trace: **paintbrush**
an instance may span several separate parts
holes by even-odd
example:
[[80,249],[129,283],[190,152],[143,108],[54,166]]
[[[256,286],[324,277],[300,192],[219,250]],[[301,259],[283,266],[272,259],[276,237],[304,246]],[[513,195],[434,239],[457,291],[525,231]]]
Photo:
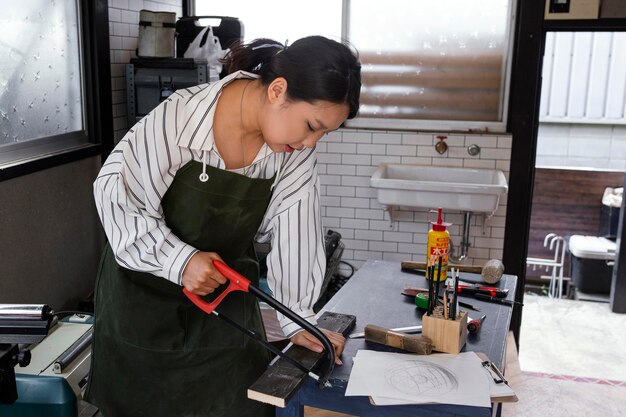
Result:
[[442,256],[438,256],[438,269],[437,273],[436,290],[436,294],[437,298],[435,301],[435,307],[437,306],[438,302],[440,284],[441,278],[442,260]]
[[457,269],[456,272],[454,279],[454,292],[453,296],[454,312],[454,318],[456,319],[457,310],[458,296],[458,281],[459,283],[460,270]]

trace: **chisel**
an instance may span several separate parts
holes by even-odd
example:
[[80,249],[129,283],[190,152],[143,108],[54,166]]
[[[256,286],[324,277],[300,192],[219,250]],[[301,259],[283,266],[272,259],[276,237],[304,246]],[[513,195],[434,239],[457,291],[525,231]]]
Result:
[[430,339],[426,337],[406,334],[397,332],[386,328],[369,324],[365,326],[365,340],[408,351],[409,352],[420,354],[428,354],[432,353],[432,343]]
[[[389,330],[398,332],[409,333],[418,333],[422,331],[422,327],[421,325],[417,325],[415,326],[401,327],[390,329]],[[365,332],[356,332],[358,333],[353,333],[348,336],[348,338],[362,338],[365,336]]]

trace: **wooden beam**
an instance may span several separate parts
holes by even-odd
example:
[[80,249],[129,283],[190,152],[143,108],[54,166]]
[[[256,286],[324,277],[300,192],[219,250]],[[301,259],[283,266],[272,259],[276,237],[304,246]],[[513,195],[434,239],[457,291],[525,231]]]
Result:
[[[274,364],[269,367],[266,371],[248,390],[248,398],[279,407],[284,408],[289,400],[297,391],[308,375],[283,358],[279,358]],[[324,312],[318,320],[318,327],[340,333],[347,336],[356,323],[356,317],[352,315],[347,315],[329,312]],[[323,362],[326,354],[314,352],[300,346],[293,345],[287,350],[286,355],[302,364],[315,372],[315,368]]]
[[[539,112],[543,50],[546,35],[542,30],[544,11],[544,1],[518,1],[515,19],[514,45],[510,87],[508,131],[512,134],[512,142],[504,245],[503,252],[503,262],[509,274],[518,276],[515,301],[523,302],[527,251],[530,220],[539,119]],[[515,305],[510,327],[514,332],[518,349],[522,314],[521,306]]]
[[[626,200],[623,198],[620,213],[620,217],[618,225],[617,238],[618,243],[612,277],[612,282],[610,294],[610,303],[611,311],[615,313],[626,313]],[[624,178],[624,186],[626,186],[626,175]]]

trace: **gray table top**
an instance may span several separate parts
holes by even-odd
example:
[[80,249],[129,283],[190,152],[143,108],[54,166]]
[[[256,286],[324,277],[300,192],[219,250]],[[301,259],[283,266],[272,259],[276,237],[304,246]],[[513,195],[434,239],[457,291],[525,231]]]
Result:
[[[389,328],[411,326],[421,324],[421,317],[424,311],[416,307],[412,299],[401,294],[405,287],[416,287],[427,288],[427,282],[424,276],[401,271],[400,262],[378,261],[368,261],[356,272],[333,298],[324,306],[323,311],[355,315],[357,319],[354,332],[362,332],[366,324],[374,324]],[[501,370],[504,366],[505,345],[511,318],[512,307],[476,299],[472,297],[463,297],[459,296],[459,300],[479,307],[482,311],[478,312],[461,307],[462,310],[467,310],[470,318],[479,318],[482,314],[487,315],[477,335],[469,335],[463,351],[473,351],[485,353]],[[336,367],[331,379],[345,381],[349,379],[352,361],[358,350],[367,349],[395,351],[394,349],[364,341],[364,339],[348,339],[342,356],[345,365]],[[510,289],[507,299],[512,300],[515,293],[517,277],[504,274],[500,281],[493,286],[503,289]],[[480,282],[480,274],[460,273],[461,280]]]

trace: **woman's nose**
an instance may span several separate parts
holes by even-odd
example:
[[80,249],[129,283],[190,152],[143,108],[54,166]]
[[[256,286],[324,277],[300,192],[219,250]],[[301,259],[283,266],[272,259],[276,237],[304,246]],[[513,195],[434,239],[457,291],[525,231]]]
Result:
[[317,143],[324,135],[323,131],[322,133],[317,133],[313,134],[306,139],[302,142],[305,147],[309,148],[313,148]]

